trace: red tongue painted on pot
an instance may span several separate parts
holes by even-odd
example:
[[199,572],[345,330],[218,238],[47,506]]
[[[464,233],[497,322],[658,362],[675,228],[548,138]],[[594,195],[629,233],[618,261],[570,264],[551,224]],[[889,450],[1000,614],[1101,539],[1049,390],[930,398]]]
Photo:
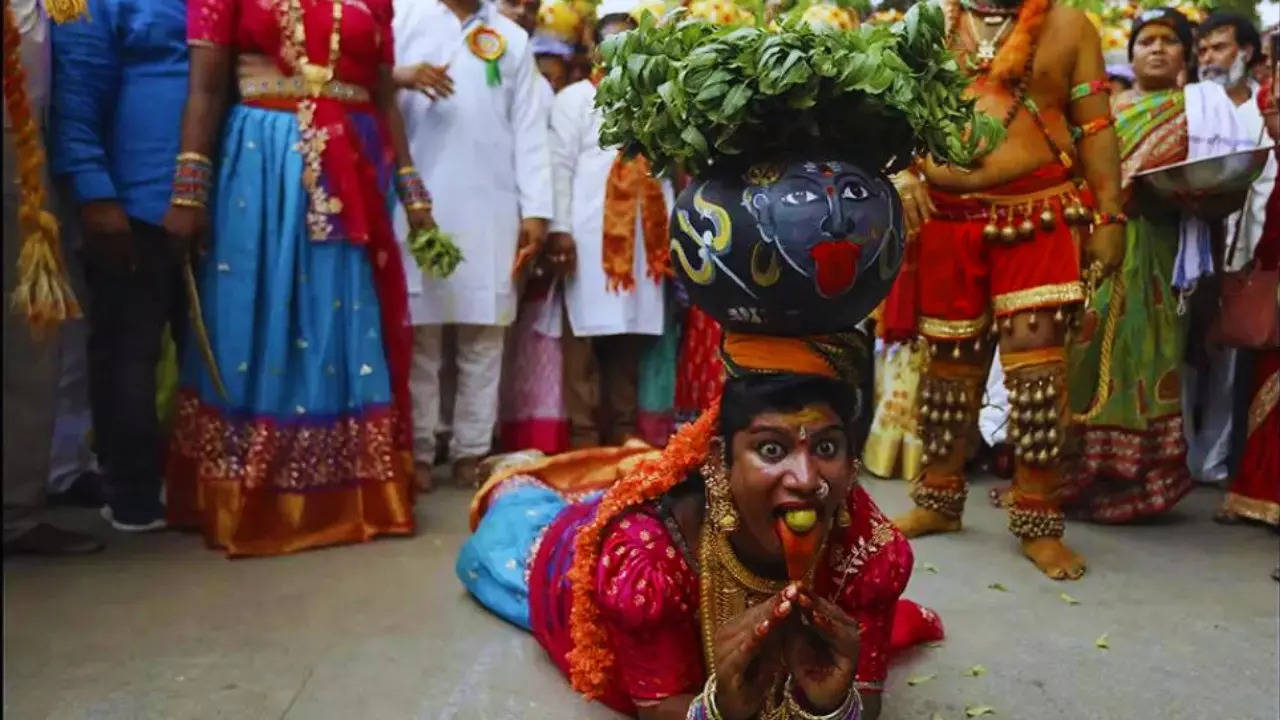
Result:
[[815,263],[817,287],[824,297],[835,297],[849,290],[855,279],[862,246],[846,240],[821,242],[815,245],[810,251],[811,256]]

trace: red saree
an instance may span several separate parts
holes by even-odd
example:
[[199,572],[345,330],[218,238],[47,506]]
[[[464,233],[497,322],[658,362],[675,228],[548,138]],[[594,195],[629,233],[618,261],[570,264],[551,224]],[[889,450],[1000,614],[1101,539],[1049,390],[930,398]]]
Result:
[[[1256,352],[1252,388],[1247,424],[1247,434],[1239,471],[1224,500],[1222,513],[1228,517],[1244,518],[1280,527],[1280,349]],[[1268,202],[1263,233],[1253,259],[1263,268],[1280,268],[1280,186],[1273,190]]]

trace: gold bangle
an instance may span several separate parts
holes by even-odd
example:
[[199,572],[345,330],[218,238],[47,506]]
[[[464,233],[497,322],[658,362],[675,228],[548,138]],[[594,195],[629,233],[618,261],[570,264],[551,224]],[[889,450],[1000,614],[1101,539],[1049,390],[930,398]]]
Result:
[[715,700],[716,690],[716,678],[714,673],[711,673],[706,681],[702,695],[705,701],[704,706],[707,712],[708,720],[723,720],[723,717],[719,710]]
[[[808,712],[796,701],[792,688],[792,677],[788,676],[784,686],[785,707],[787,708],[789,717],[798,720],[841,720],[851,715],[861,716],[861,696],[856,688],[851,685],[842,704],[835,710],[827,714],[819,715]],[[857,710],[856,715],[854,711],[855,706]]]
[[418,201],[409,203],[405,206],[407,210],[431,210],[433,207],[431,203]]
[[207,156],[201,153],[188,151],[178,154],[177,159],[178,162],[187,161],[193,161],[200,162],[205,164],[212,165],[211,159]]
[[199,208],[203,209],[207,207],[205,202],[191,198],[183,197],[176,197],[171,199],[171,205],[176,207]]
[[413,166],[405,166],[397,169],[397,175],[403,176],[419,174],[417,169]]

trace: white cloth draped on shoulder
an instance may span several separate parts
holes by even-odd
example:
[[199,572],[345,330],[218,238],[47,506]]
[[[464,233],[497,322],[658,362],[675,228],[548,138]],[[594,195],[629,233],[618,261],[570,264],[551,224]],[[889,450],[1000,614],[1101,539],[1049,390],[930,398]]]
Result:
[[[1239,231],[1238,245],[1233,256],[1225,258],[1225,269],[1230,271],[1239,270],[1248,264],[1260,239],[1265,219],[1266,205],[1277,178],[1278,163],[1275,154],[1271,153],[1262,172],[1253,184],[1244,210],[1228,218],[1226,247],[1230,249]],[[1271,146],[1272,141],[1266,130],[1262,114],[1257,101],[1258,88],[1254,85],[1250,99],[1238,106],[1236,112],[1247,137],[1252,138],[1258,147]],[[1243,225],[1239,223],[1243,216]]]
[[[509,325],[514,319],[518,291],[511,277],[521,218],[552,218],[553,208],[548,142],[548,114],[528,37],[523,30],[497,12],[492,3],[482,2],[476,15],[464,22],[438,0],[395,0],[396,62],[401,66],[429,63],[446,66],[455,88],[452,96],[435,102],[419,91],[400,91],[399,101],[414,162],[434,200],[434,216],[443,231],[451,234],[465,257],[452,276],[443,280],[423,276],[405,249],[412,322],[416,325],[435,324]],[[506,41],[506,50],[498,61],[501,83],[491,87],[486,78],[486,62],[470,51],[465,36],[481,23],[500,34]],[[403,209],[396,209],[396,233],[403,247],[409,230]]]
[[[1188,84],[1184,89],[1188,132],[1188,160],[1197,160],[1242,150],[1257,145],[1239,120],[1234,104],[1221,86],[1207,82]],[[1175,261],[1172,285],[1176,290],[1189,290],[1200,277],[1214,272],[1209,227],[1204,221],[1191,216],[1184,216],[1181,224],[1179,249]]]
[[[646,275],[644,236],[640,212],[636,213],[636,246],[632,271],[635,282],[634,289],[614,292],[608,289],[603,260],[604,211],[607,181],[618,154],[618,148],[601,148],[598,137],[604,117],[594,105],[595,87],[589,80],[583,80],[564,89],[556,97],[552,113],[552,158],[556,208],[553,231],[571,233],[577,244],[577,270],[565,283],[565,299],[573,335],[577,337],[629,334],[662,335],[664,327],[664,287]],[[668,211],[672,204],[670,184],[663,182],[663,195]]]

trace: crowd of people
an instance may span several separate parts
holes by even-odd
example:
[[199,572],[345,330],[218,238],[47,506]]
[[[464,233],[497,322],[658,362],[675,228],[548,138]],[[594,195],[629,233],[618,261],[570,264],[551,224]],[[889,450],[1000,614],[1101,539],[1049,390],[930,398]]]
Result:
[[[43,485],[57,502],[99,504],[118,530],[201,527],[210,543],[234,554],[263,554],[412,531],[412,493],[431,490],[435,465],[448,463],[455,483],[478,485],[493,453],[535,449],[545,454],[639,439],[656,448],[718,395],[720,330],[667,276],[667,227],[673,195],[688,178],[654,178],[645,163],[600,146],[592,58],[599,40],[634,26],[642,5],[602,2],[590,24],[567,1],[377,3],[353,13],[282,1],[274,14],[257,5],[209,0],[184,9],[120,0],[90,0],[88,18],[50,26],[38,2],[14,2],[31,101],[40,119],[67,239],[79,240],[73,272],[88,310],[87,329],[69,322],[56,347],[28,343],[7,374],[31,399],[10,395],[12,406],[41,408],[27,419],[55,437],[53,469],[42,458],[14,459],[10,476],[44,476],[18,505],[36,505]],[[877,418],[866,452],[873,471],[916,479],[915,492],[945,475],[951,504],[963,503],[962,467],[976,456],[1011,471],[1010,401],[1002,371],[1049,346],[1066,347],[1073,405],[1087,404],[1096,384],[1104,320],[1112,303],[1122,304],[1110,357],[1111,392],[1086,422],[1060,494],[1073,515],[1100,522],[1124,522],[1170,510],[1195,481],[1232,485],[1220,517],[1277,522],[1267,400],[1274,402],[1272,358],[1210,343],[1217,274],[1268,262],[1264,230],[1276,169],[1271,158],[1240,211],[1212,229],[1189,212],[1153,217],[1135,210],[1133,177],[1146,169],[1268,143],[1267,47],[1250,20],[1222,12],[1198,25],[1172,10],[1149,11],[1133,24],[1126,62],[1105,65],[1115,120],[1113,137],[1103,87],[1012,119],[1008,152],[1037,173],[1001,187],[1027,170],[988,157],[984,175],[923,166],[896,178],[925,259],[909,268],[875,324],[882,339]],[[1120,282],[1104,281],[1070,345],[1062,310],[1084,299],[1066,263],[1039,263],[1017,246],[988,249],[952,238],[1013,222],[1020,206],[1051,209],[1050,197],[1093,206],[1116,222],[1102,224]],[[915,401],[935,381],[962,386],[985,430],[949,447],[946,471],[916,473],[933,429]],[[403,246],[410,232],[439,225],[465,253],[458,271],[443,280],[421,273]],[[933,503],[900,520],[909,535],[959,527],[959,510]],[[89,548],[96,542],[42,531],[11,546]],[[1016,334],[1014,315],[1045,342],[982,343],[990,327]],[[1076,229],[1064,221],[1047,256],[1070,256]],[[1088,188],[1077,194],[1070,159],[1057,148],[1075,146]],[[309,96],[307,70],[323,70],[324,92]],[[285,18],[303,17],[302,33],[278,31]],[[198,294],[183,283],[193,257]],[[192,300],[200,303],[199,328],[187,321]]]
[[[1219,520],[1280,525],[1280,350],[1275,337],[1248,340],[1218,311],[1242,276],[1273,284],[1280,256],[1275,152],[1233,208],[1208,208],[1215,193],[1152,200],[1139,176],[1171,164],[1269,147],[1278,137],[1275,39],[1238,14],[1216,13],[1195,24],[1172,7],[1135,16],[1122,58],[1107,54],[1086,14],[1049,0],[943,2],[949,47],[962,59],[979,109],[1003,122],[1003,138],[971,169],[921,157],[891,178],[902,203],[906,260],[889,295],[862,328],[877,337],[874,403],[866,353],[743,338],[693,303],[670,257],[674,223],[696,235],[674,198],[690,184],[686,174],[655,175],[648,159],[601,145],[600,46],[658,8],[631,0],[603,0],[593,8],[561,0],[189,0],[86,0],[83,15],[51,24],[39,0],[5,0],[6,24],[22,41],[6,49],[5,280],[17,273],[18,236],[38,210],[14,180],[48,154],[48,179],[85,321],[67,321],[56,341],[35,342],[14,318],[6,319],[5,551],[53,555],[100,551],[99,539],[37,520],[43,504],[93,506],[119,532],[190,528],[230,556],[271,555],[415,532],[414,501],[446,475],[477,494],[458,576],[485,606],[534,633],[578,690],[641,717],[711,717],[717,701],[743,718],[762,707],[747,666],[792,611],[814,622],[839,673],[797,680],[809,705],[874,719],[890,650],[942,634],[933,612],[899,598],[912,568],[907,538],[961,530],[970,472],[982,464],[1014,482],[995,494],[1024,553],[1049,578],[1078,579],[1086,560],[1063,542],[1066,518],[1120,524],[1170,511],[1198,481],[1225,487]],[[801,585],[784,583],[766,486],[776,481],[815,498],[814,512],[832,523],[831,563]],[[905,477],[915,508],[890,523],[855,482],[864,460],[874,474]],[[430,233],[457,245],[463,261],[446,277],[418,265],[410,240]],[[825,165],[804,196],[836,215],[861,197]],[[748,588],[699,617],[694,598],[719,582]],[[9,127],[14,107],[27,107],[39,133]],[[721,663],[704,691],[700,653]]]

